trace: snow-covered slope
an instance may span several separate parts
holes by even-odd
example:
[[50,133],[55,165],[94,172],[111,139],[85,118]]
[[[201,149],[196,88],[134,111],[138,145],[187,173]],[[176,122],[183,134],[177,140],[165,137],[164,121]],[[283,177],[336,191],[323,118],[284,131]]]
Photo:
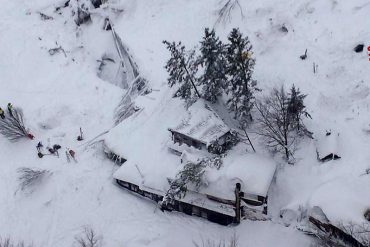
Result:
[[[77,29],[67,9],[60,15],[53,12],[53,7],[63,5],[61,1],[40,0],[32,1],[1,1],[0,19],[0,106],[4,108],[8,102],[23,108],[27,125],[36,137],[34,141],[25,140],[14,144],[0,137],[0,236],[11,236],[39,246],[71,246],[84,225],[92,225],[104,238],[104,246],[192,246],[192,241],[204,238],[229,238],[235,231],[242,246],[309,246],[310,239],[292,228],[287,228],[274,221],[262,222],[243,221],[238,227],[225,227],[177,213],[163,213],[153,204],[127,192],[116,186],[112,178],[115,167],[103,156],[100,144],[85,145],[76,141],[80,126],[84,129],[86,142],[114,125],[113,112],[125,91],[97,77],[98,60],[114,46],[110,33],[102,30],[105,15],[109,14],[117,32],[133,54],[144,76],[150,83],[153,93],[137,99],[137,103],[149,117],[131,130],[143,132],[142,138],[156,138],[153,134],[157,128],[165,128],[183,118],[182,102],[167,106],[172,92],[166,85],[166,72],[163,67],[169,55],[161,40],[182,40],[188,47],[197,46],[205,27],[213,27],[217,18],[215,12],[220,6],[217,0],[165,0],[142,1],[130,0],[118,0],[95,12],[90,23]],[[332,210],[337,191],[341,191],[341,198],[360,202],[354,208],[349,204],[343,204],[343,210],[354,209],[343,220],[362,220],[360,211],[369,203],[358,197],[370,198],[369,191],[358,189],[370,186],[366,176],[358,177],[368,169],[370,137],[364,130],[369,130],[370,79],[370,64],[366,53],[354,53],[352,49],[358,43],[370,44],[370,21],[368,14],[370,6],[365,0],[345,1],[323,1],[265,0],[261,1],[241,1],[244,17],[243,19],[236,8],[230,23],[215,25],[217,32],[224,41],[232,27],[239,27],[252,41],[256,63],[255,77],[265,94],[272,86],[284,83],[287,87],[294,83],[307,95],[307,106],[313,118],[306,123],[316,135],[328,129],[336,129],[344,139],[342,160],[325,164],[317,163],[314,141],[305,141],[296,154],[297,164],[280,169],[270,194],[272,215],[275,220],[281,208],[321,204],[331,219],[341,219],[342,210]],[[26,166],[47,169],[53,174],[33,191],[18,190],[17,168]],[[40,140],[44,145],[58,143],[63,147],[60,158],[49,156],[38,159],[35,146]],[[63,152],[67,146],[75,150],[78,163],[67,163]],[[50,56],[47,50],[60,46],[67,52]],[[172,108],[173,114],[160,120],[156,116]],[[39,11],[52,16],[53,20],[41,20]],[[308,48],[308,57],[304,62],[298,58]],[[257,145],[259,153],[269,156],[262,145]],[[284,23],[289,33],[283,33],[278,30]],[[318,73],[313,73],[313,63],[318,64]],[[110,6],[124,11],[119,13],[111,10]]]

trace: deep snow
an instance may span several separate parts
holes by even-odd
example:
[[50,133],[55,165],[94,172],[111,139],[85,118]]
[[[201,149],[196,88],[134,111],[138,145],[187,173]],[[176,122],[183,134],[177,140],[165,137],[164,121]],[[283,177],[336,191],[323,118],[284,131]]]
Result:
[[[370,139],[366,131],[370,123],[369,107],[370,101],[370,64],[366,53],[353,53],[353,47],[361,42],[370,45],[370,21],[368,14],[370,6],[365,0],[345,1],[303,1],[285,0],[241,1],[244,18],[236,10],[230,23],[217,25],[216,31],[224,41],[227,34],[235,25],[251,38],[257,62],[255,76],[264,94],[273,86],[283,83],[288,87],[293,83],[308,95],[307,106],[313,119],[306,122],[309,129],[318,134],[327,129],[334,129],[342,134],[342,159],[323,164],[317,162],[314,140],[304,140],[296,154],[296,166],[283,165],[278,155],[274,157],[281,165],[270,193],[270,205],[272,221],[262,222],[243,221],[238,227],[225,227],[178,213],[163,213],[152,203],[120,189],[111,178],[116,168],[104,156],[99,143],[89,146],[76,142],[79,126],[83,128],[87,141],[114,126],[113,112],[125,91],[97,77],[98,59],[113,47],[111,34],[102,30],[104,15],[109,13],[117,31],[134,56],[141,70],[153,89],[153,93],[138,99],[136,104],[145,106],[146,114],[160,114],[172,92],[166,85],[166,72],[163,67],[169,55],[162,43],[163,39],[181,41],[190,47],[199,44],[204,27],[213,27],[217,17],[214,13],[219,6],[216,0],[167,1],[163,0],[144,1],[128,0],[115,1],[114,6],[125,10],[119,15],[108,9],[96,11],[91,24],[76,28],[67,10],[61,15],[51,13],[53,6],[60,5],[61,1],[33,0],[3,1],[0,10],[0,105],[4,107],[9,102],[24,109],[26,123],[37,139],[11,143],[0,137],[0,234],[31,242],[38,246],[71,246],[75,235],[80,233],[83,225],[91,225],[103,236],[105,246],[192,246],[192,241],[202,238],[229,238],[235,231],[242,246],[309,246],[311,239],[291,227],[284,227],[277,219],[281,208],[321,205],[330,220],[345,220],[364,221],[361,216],[370,196],[368,175],[361,176],[369,166]],[[49,169],[54,173],[32,192],[19,191],[16,169],[23,166]],[[63,153],[60,158],[49,156],[39,159],[36,155],[36,144],[40,139],[45,144],[57,144],[76,150],[78,163],[67,163]],[[156,126],[170,127],[165,118],[161,124],[141,123],[144,138],[151,138]],[[60,45],[66,50],[66,58],[62,53],[50,56],[47,51]],[[271,157],[256,137],[252,136],[260,154]],[[41,21],[38,10],[54,16],[54,20]],[[307,47],[309,57],[303,62],[299,58]],[[278,31],[283,23],[289,29],[288,34]],[[318,74],[312,72],[313,62],[318,64]],[[168,116],[169,119],[180,120],[183,115]],[[344,203],[349,200],[355,203]]]

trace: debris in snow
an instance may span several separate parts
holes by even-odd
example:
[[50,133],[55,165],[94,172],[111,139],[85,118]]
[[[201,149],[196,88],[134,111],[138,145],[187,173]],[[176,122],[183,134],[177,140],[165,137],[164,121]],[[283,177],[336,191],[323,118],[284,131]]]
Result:
[[284,23],[279,30],[282,32],[287,33],[288,33],[288,30],[286,26],[285,25]]
[[56,7],[55,10],[56,12],[60,10],[61,8],[65,8],[69,6],[70,0],[69,0],[65,2],[63,6]]
[[111,24],[109,20],[109,18],[106,18],[104,21],[104,28],[103,29],[107,31],[112,30],[112,28]]
[[77,141],[81,141],[84,140],[83,135],[82,129],[81,126],[79,130],[80,130],[80,134],[77,138]]
[[306,49],[304,54],[299,57],[303,60],[305,60],[307,57],[307,49]]
[[218,19],[217,17],[216,25],[222,22],[223,23],[230,22],[231,20],[231,14],[235,7],[238,6],[238,9],[239,7],[241,17],[244,18],[244,15],[243,10],[239,2],[239,0],[226,0],[222,7],[217,11]]
[[54,18],[45,14],[41,12],[39,12],[40,16],[42,20],[53,20]]
[[35,186],[42,182],[43,178],[48,175],[49,175],[53,174],[50,171],[42,169],[33,169],[25,167],[20,167],[17,171],[19,175],[18,179],[20,183],[20,188],[22,191],[28,188],[34,187]]
[[355,52],[358,53],[362,52],[364,47],[364,44],[358,44],[354,49]]
[[19,108],[15,108],[13,109],[12,110],[12,115],[9,114],[5,117],[0,119],[0,133],[4,136],[11,141],[17,141],[22,138],[28,138],[32,139],[35,137],[30,133],[28,132],[24,124],[23,117],[23,113],[21,109]]
[[48,51],[50,55],[55,55],[56,53],[63,52],[64,56],[67,57],[66,54],[65,50],[60,46],[58,47],[49,49]]

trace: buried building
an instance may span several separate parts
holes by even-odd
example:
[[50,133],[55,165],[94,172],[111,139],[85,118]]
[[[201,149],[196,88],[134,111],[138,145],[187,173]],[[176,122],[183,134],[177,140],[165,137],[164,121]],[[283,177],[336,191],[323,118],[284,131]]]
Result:
[[190,147],[193,147],[200,150],[204,150],[214,154],[220,154],[231,148],[237,141],[237,137],[227,125],[223,121],[211,108],[208,104],[205,104],[201,99],[189,108],[187,116],[182,120],[180,124],[173,128],[167,129],[171,132],[171,136],[174,144],[180,146],[184,144]]
[[[142,111],[135,113],[109,132],[104,141],[107,150],[127,160],[118,169],[113,176],[117,183],[124,188],[136,194],[150,199],[161,204],[172,187],[172,181],[176,180],[188,164],[192,164],[199,169],[201,180],[199,187],[192,181],[187,181],[183,186],[187,192],[180,196],[175,196],[171,203],[165,205],[162,209],[179,211],[189,215],[198,216],[223,225],[238,223],[243,216],[251,213],[261,215],[267,211],[267,195],[276,170],[276,165],[271,160],[256,154],[247,154],[241,144],[234,146],[226,155],[218,156],[208,150],[209,143],[228,134],[230,130],[213,112],[206,108],[203,101],[197,102],[188,109],[180,108],[175,99],[167,99],[172,102],[167,104],[159,110],[152,105],[146,104],[149,99],[140,98],[143,102],[138,101],[142,106]],[[170,136],[163,124],[171,126],[181,126],[172,131]],[[200,147],[188,140],[189,136],[205,146]],[[180,134],[186,136],[174,143],[170,138],[177,138]],[[216,165],[212,162],[207,162],[215,159],[220,161]],[[178,116],[178,112],[186,118],[181,120]]]

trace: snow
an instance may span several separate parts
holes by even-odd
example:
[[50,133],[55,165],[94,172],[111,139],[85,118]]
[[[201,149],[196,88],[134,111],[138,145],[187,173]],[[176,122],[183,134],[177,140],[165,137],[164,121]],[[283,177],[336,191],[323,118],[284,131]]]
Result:
[[185,135],[202,142],[208,146],[211,142],[217,140],[231,130],[214,111],[206,104],[204,100],[199,100],[191,105],[188,110],[186,117],[184,117],[179,125],[170,129]]
[[[329,182],[324,184],[317,188],[309,200],[309,204],[311,207],[318,206],[321,208],[329,220],[335,224],[343,222],[346,224],[350,222],[361,225],[366,222],[364,215],[365,211],[370,208],[370,201],[369,194],[367,189],[370,184],[370,182],[367,177],[363,176],[360,177],[356,176],[347,176],[345,177],[338,177]],[[333,193],[333,191],[337,191],[339,193]]]
[[[166,86],[167,73],[163,67],[169,56],[161,40],[182,41],[188,48],[198,45],[205,27],[213,27],[217,18],[215,12],[220,6],[215,0],[165,1],[112,0],[92,16],[92,23],[76,28],[69,9],[64,9],[60,15],[53,12],[53,7],[63,5],[60,1],[38,0],[32,1],[21,0],[17,1],[3,1],[0,10],[0,105],[4,108],[8,102],[23,108],[26,124],[37,138],[33,141],[25,140],[14,144],[0,137],[0,232],[2,236],[11,236],[39,246],[71,246],[84,225],[92,225],[103,237],[104,246],[152,247],[175,246],[189,246],[202,238],[227,239],[235,232],[243,246],[310,246],[312,240],[293,228],[281,225],[277,219],[282,208],[300,206],[305,207],[320,206],[332,222],[347,221],[362,222],[364,210],[369,204],[369,175],[362,175],[369,166],[369,137],[370,73],[367,52],[356,53],[352,50],[359,42],[369,46],[370,37],[368,12],[370,6],[366,0],[338,1],[279,0],[241,1],[244,19],[236,9],[230,21],[215,26],[217,35],[224,41],[231,28],[237,27],[251,39],[256,59],[255,78],[266,95],[273,86],[283,84],[288,87],[293,83],[308,95],[306,99],[307,109],[314,119],[306,121],[307,127],[316,134],[323,134],[322,130],[334,128],[340,133],[342,158],[334,162],[321,163],[317,161],[315,141],[303,140],[295,155],[296,163],[293,167],[285,163],[278,154],[274,157],[279,166],[268,194],[271,221],[262,222],[244,221],[238,226],[225,227],[179,213],[163,213],[152,203],[123,190],[115,184],[113,177],[116,167],[105,158],[99,143],[88,142],[114,126],[113,112],[125,91],[97,77],[98,60],[107,52],[114,52],[111,33],[102,30],[105,17],[109,15],[117,32],[129,49],[144,76],[150,83],[154,93],[139,97],[134,102],[142,109],[110,132],[110,147],[122,154],[134,165],[143,160],[156,164],[147,172],[163,172],[169,163],[173,168],[168,175],[178,168],[179,158],[174,155],[158,155],[168,153],[169,127],[177,126],[187,113],[183,101],[172,99],[173,91]],[[31,193],[18,191],[17,168],[26,166],[50,170],[53,174]],[[63,154],[59,159],[49,155],[40,160],[36,155],[36,143],[41,140],[46,145],[56,143],[75,150],[78,163],[68,163]],[[250,134],[259,156],[270,158],[257,136]],[[50,56],[47,51],[60,45],[66,50],[66,58],[62,53]],[[54,20],[41,21],[38,11],[53,16]],[[85,134],[85,142],[76,142],[80,126]],[[308,58],[303,61],[298,58],[308,48]],[[289,33],[280,33],[279,28],[285,23]],[[318,64],[318,73],[312,74],[313,63]],[[159,165],[164,169],[155,171]]]
[[205,193],[227,199],[234,199],[232,192],[235,188],[236,183],[241,183],[241,191],[254,195],[266,197],[276,169],[276,164],[268,158],[255,154],[250,154],[246,153],[239,146],[230,152],[223,160],[223,165],[219,171],[214,170],[207,176],[209,185],[204,192]]
[[[319,134],[317,138],[315,138],[317,145],[318,158],[321,159],[325,158],[328,155],[332,154],[341,157],[341,142],[343,141],[340,137],[340,133],[331,130],[327,130],[327,132],[323,132]],[[326,133],[330,133],[329,135]]]

